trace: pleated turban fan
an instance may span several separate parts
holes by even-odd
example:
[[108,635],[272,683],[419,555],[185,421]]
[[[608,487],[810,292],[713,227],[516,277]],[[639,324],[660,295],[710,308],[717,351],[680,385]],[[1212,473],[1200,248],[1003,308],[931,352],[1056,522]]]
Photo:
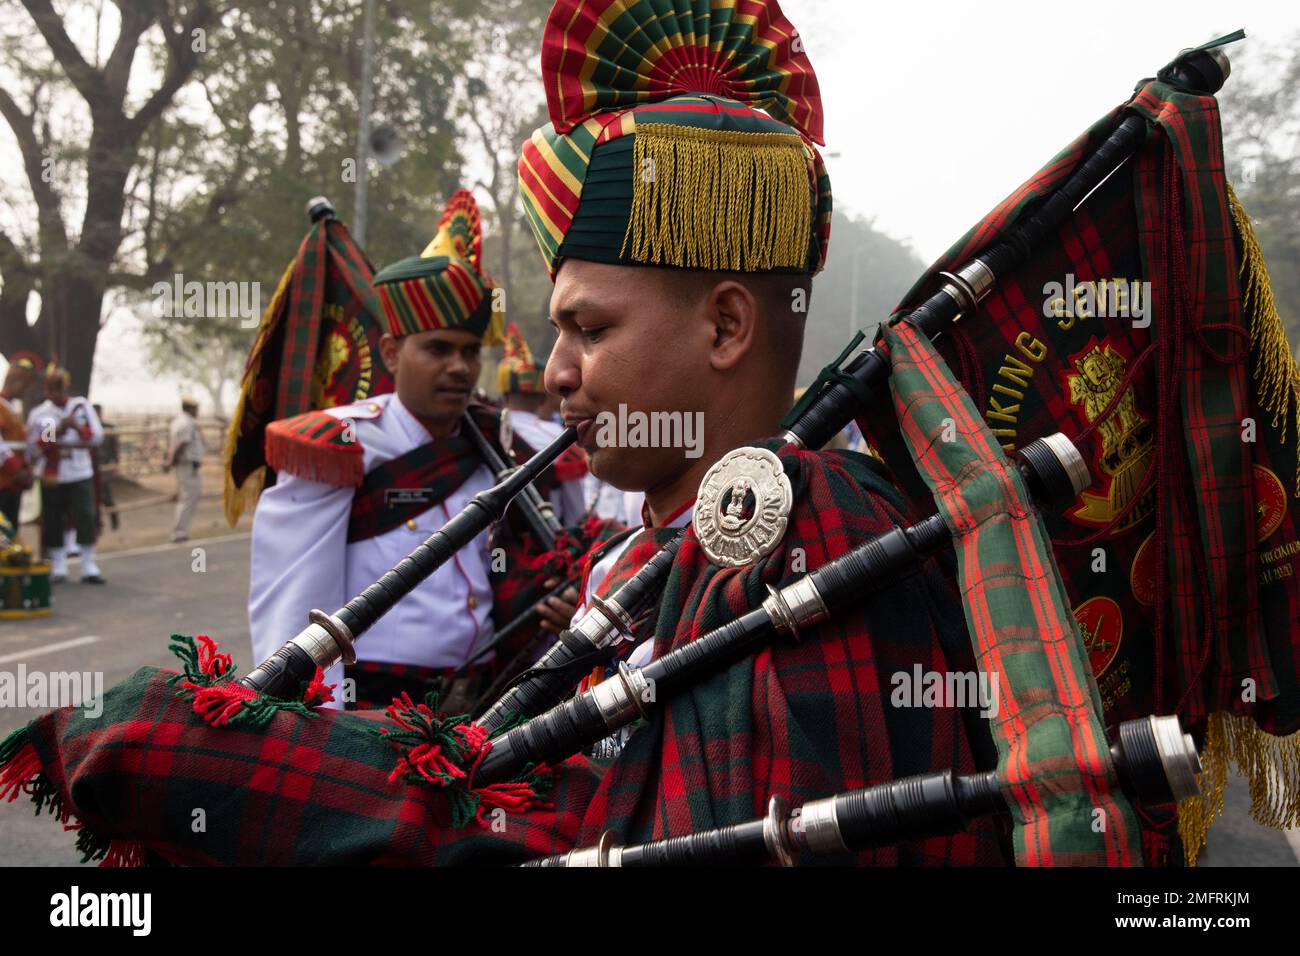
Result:
[[812,274],[824,266],[831,221],[831,193],[828,173],[815,145],[824,145],[819,85],[797,32],[772,0],[557,0],[545,25],[541,64],[551,123],[533,133],[520,158],[519,175],[526,212],[553,280],[564,258],[721,271]]
[[504,312],[494,309],[492,280],[481,269],[482,232],[479,207],[469,191],[461,190],[451,195],[434,237],[422,253],[391,264],[375,275],[373,283],[382,304],[389,331],[398,337],[424,331],[443,329],[462,329],[482,337],[487,347],[503,343]]

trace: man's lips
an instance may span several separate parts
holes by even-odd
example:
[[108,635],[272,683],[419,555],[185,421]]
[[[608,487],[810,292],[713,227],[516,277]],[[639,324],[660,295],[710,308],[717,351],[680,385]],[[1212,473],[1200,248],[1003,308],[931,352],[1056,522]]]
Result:
[[563,420],[566,427],[572,427],[576,428],[578,435],[577,440],[579,444],[583,444],[595,423],[595,416],[586,417],[575,415],[565,415]]

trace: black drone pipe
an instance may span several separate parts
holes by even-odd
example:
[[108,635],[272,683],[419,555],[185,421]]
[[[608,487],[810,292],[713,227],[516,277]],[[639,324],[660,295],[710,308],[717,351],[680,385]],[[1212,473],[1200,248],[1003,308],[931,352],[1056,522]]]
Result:
[[[771,797],[765,818],[637,845],[616,847],[608,830],[597,845],[523,863],[524,867],[643,867],[693,865],[706,866],[750,864],[773,861],[792,866],[802,855],[841,854],[961,832],[976,818],[1011,812],[995,770],[964,776],[948,770],[903,778],[813,801],[789,814],[781,797]],[[1118,741],[1109,748],[1118,781],[1130,799],[1148,808],[1177,802],[1198,794],[1201,768],[1194,742],[1182,729],[1177,717],[1150,717],[1122,722]]]
[[599,660],[601,651],[610,645],[619,633],[631,634],[635,619],[656,599],[684,538],[684,531],[679,533],[613,594],[605,598],[593,597],[589,608],[562,631],[554,644],[532,667],[513,678],[509,687],[497,699],[490,688],[484,699],[495,700],[475,721],[492,733],[511,719],[534,717],[555,705],[576,681],[578,671],[585,663]]
[[327,668],[341,659],[352,664],[356,659],[353,642],[399,601],[494,522],[500,520],[511,501],[577,440],[577,430],[571,427],[499,483],[475,495],[463,509],[379,579],[341,608],[329,615],[315,608],[309,613],[309,625],[239,682],[256,691],[280,697],[297,696],[314,675],[316,667]]
[[[799,635],[800,630],[828,619],[831,608],[849,602],[914,572],[922,559],[950,541],[950,533],[940,513],[907,527],[897,527],[873,538],[778,590],[769,587],[769,596],[761,606],[635,670],[623,663],[615,676],[533,718],[497,738],[475,774],[475,783],[488,784],[510,779],[530,764],[560,762],[642,717],[649,719],[653,706],[721,666],[747,654],[775,634]],[[1020,469],[1032,494],[1043,507],[1064,507],[1091,483],[1091,475],[1074,445],[1059,433],[1029,443],[1018,454]]]
[[[533,484],[524,487],[515,501],[528,528],[543,550],[554,550],[557,538],[564,528],[555,515],[550,503]],[[493,443],[482,432],[468,410],[462,418],[462,428],[492,472],[497,482],[504,481],[516,465],[508,461]]]

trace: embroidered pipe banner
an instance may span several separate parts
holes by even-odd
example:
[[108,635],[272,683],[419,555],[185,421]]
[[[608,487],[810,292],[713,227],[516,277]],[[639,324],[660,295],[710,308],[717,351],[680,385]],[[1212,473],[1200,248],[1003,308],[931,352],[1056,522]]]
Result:
[[[1150,80],[1127,103],[1100,120],[959,239],[910,290],[895,313],[906,313],[939,288],[939,271],[954,271],[987,248],[1065,179],[1130,110],[1147,119],[1148,135],[1140,150],[1083,202],[1072,217],[1012,275],[1001,277],[976,314],[963,316],[940,338],[940,349],[1007,453],[1053,431],[1063,431],[1078,443],[1096,480],[1071,507],[1045,517],[1110,726],[1148,714],[1177,714],[1206,741],[1211,800],[1221,799],[1222,763],[1230,753],[1257,785],[1254,812],[1260,822],[1294,826],[1300,813],[1295,736],[1300,719],[1297,667],[1300,612],[1297,416],[1300,382],[1250,223],[1226,180],[1217,101]],[[933,510],[929,493],[913,469],[887,401],[867,409],[859,423],[871,443],[900,468],[899,479],[918,507]]]

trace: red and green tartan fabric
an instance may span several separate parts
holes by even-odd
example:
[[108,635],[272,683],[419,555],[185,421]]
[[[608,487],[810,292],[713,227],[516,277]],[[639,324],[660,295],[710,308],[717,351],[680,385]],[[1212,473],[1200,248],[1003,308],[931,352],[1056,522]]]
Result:
[[265,433],[269,423],[317,409],[350,403],[392,390],[392,379],[379,355],[378,342],[383,332],[383,310],[372,286],[373,268],[339,219],[329,216],[314,224],[287,268],[262,318],[243,374],[238,401],[226,439],[224,504],[227,520],[233,527],[242,512],[254,505],[270,472],[265,457]]
[[[1297,438],[1286,433],[1299,393],[1291,350],[1267,295],[1267,272],[1225,175],[1217,101],[1150,80],[1126,103],[1100,120],[982,219],[926,272],[896,310],[903,314],[939,288],[939,271],[952,271],[986,249],[1065,180],[1130,110],[1148,120],[1148,136],[1136,156],[1109,177],[1013,275],[1001,277],[977,314],[961,317],[940,339],[939,348],[1007,452],[1056,430],[1077,442],[1097,481],[1074,506],[1045,517],[1060,570],[1084,635],[1108,726],[1151,713],[1176,713],[1202,738],[1211,725],[1206,752],[1208,804],[1181,808],[1187,847],[1192,857],[1221,796],[1229,751],[1256,791],[1255,818],[1282,826],[1300,825],[1300,743],[1294,735],[1300,724],[1300,499],[1296,499]],[[928,489],[912,469],[892,411],[874,407],[858,420],[869,441],[897,468],[902,486],[918,509],[927,509]],[[1168,833],[1172,819],[1152,817],[1143,822]],[[1250,303],[1242,302],[1247,285],[1257,291]]]
[[883,330],[892,365],[891,389],[902,433],[951,533],[967,624],[981,671],[997,677],[998,709],[990,724],[999,752],[998,774],[1016,822],[1013,840],[1018,865],[1136,865],[1142,862],[1140,831],[1133,811],[1118,785],[1102,720],[1101,702],[1043,524],[1036,513],[1021,476],[928,339],[905,320]]
[[[638,731],[607,770],[575,757],[559,767],[544,798],[551,805],[503,815],[503,827],[453,826],[453,806],[440,790],[394,777],[395,754],[375,731],[390,722],[378,712],[275,713],[264,727],[210,727],[174,689],[166,672],[147,668],[105,693],[102,716],[91,721],[81,710],[61,709],[39,718],[6,745],[0,791],[54,801],[65,818],[76,817],[103,840],[126,841],[165,861],[196,864],[501,863],[550,854],[593,842],[608,827],[627,843],[745,821],[763,813],[769,795],[782,792],[796,802],[942,767],[966,773],[994,765],[985,722],[974,709],[891,706],[891,674],[914,671],[973,671],[974,662],[956,597],[932,563],[889,592],[848,610],[794,641],[773,644],[666,703],[659,717]],[[780,453],[796,494],[789,530],[778,551],[749,569],[722,569],[709,565],[690,530],[670,574],[659,614],[651,620],[660,654],[760,603],[767,584],[785,583],[867,538],[906,520],[900,498],[866,457],[846,452],[784,452]],[[862,853],[857,862],[872,864],[993,864],[1007,861],[993,822],[980,821],[969,832]],[[196,834],[190,825],[194,806],[209,807],[207,831]],[[456,727],[442,720],[438,734]]]

